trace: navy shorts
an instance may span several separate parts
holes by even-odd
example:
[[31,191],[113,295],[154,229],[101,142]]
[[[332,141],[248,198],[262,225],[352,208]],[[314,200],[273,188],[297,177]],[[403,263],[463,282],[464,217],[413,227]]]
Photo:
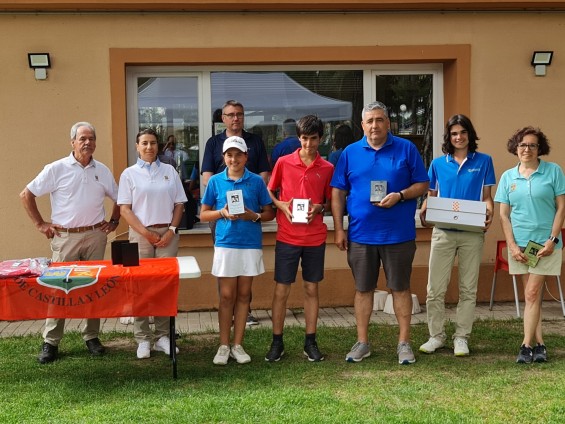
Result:
[[379,271],[381,262],[385,273],[388,288],[394,291],[402,291],[410,289],[410,280],[412,268],[412,263],[415,255],[416,247],[415,241],[413,240],[407,242],[387,245],[373,245],[361,244],[353,242],[349,243],[347,254],[348,263],[352,271],[355,281],[356,290],[360,292],[375,291],[379,275]]
[[290,285],[295,282],[299,264],[299,262],[302,268],[302,277],[304,281],[314,283],[320,282],[323,278],[324,274],[325,243],[318,246],[298,246],[285,243],[277,240],[275,248],[275,267],[274,280],[278,283]]

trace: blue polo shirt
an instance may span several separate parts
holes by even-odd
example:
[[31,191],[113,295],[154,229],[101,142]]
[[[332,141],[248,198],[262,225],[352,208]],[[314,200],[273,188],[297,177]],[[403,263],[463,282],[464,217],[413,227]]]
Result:
[[[207,186],[201,204],[205,204],[218,210],[224,208],[227,203],[226,191],[242,189],[244,206],[253,211],[259,213],[262,206],[271,204],[272,201],[262,178],[246,169],[242,178],[234,181],[227,176],[227,169],[222,172],[211,177]],[[216,223],[215,246],[240,249],[262,249],[262,231],[261,224],[246,220],[235,220],[219,219]]]
[[[271,171],[266,150],[263,140],[255,134],[243,131],[242,136],[247,146],[248,152],[248,157],[246,167],[249,171],[258,174]],[[223,144],[227,137],[225,130],[222,133],[209,138],[206,144],[202,162],[201,173],[206,172],[211,172],[215,174],[222,172],[226,168],[223,156]]]
[[349,217],[348,240],[362,244],[381,245],[394,244],[414,240],[416,236],[415,223],[416,199],[399,202],[391,208],[386,209],[374,206],[370,201],[371,180],[387,180],[387,193],[396,192],[407,188],[416,183],[429,181],[423,161],[417,148],[411,141],[389,134],[385,143],[379,150],[373,149],[368,143],[366,137],[346,147],[340,157],[331,182],[332,187],[347,191],[347,209]]
[[466,159],[461,165],[449,154],[434,159],[430,165],[428,174],[430,179],[430,190],[438,191],[438,197],[477,201],[482,201],[483,187],[488,186],[492,186],[496,184],[496,180],[492,158],[486,154],[478,152],[469,153]]
[[294,136],[290,136],[292,137],[288,137],[276,145],[273,149],[271,155],[271,162],[273,169],[277,161],[280,157],[285,156],[294,152],[298,149],[302,147],[299,139]]
[[[514,238],[519,247],[525,247],[530,239],[543,245],[550,235],[556,211],[555,197],[565,194],[565,179],[562,169],[557,164],[541,160],[538,169],[527,179],[521,176],[518,169],[519,165],[504,172],[499,183],[494,200],[496,202],[508,204],[511,208],[510,216]],[[562,247],[563,243],[561,239],[557,247]]]

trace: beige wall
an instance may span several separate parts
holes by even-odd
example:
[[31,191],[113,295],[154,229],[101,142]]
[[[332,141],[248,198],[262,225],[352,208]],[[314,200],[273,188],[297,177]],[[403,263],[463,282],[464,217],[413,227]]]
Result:
[[[114,166],[115,150],[124,148],[125,140],[119,137],[112,140],[113,127],[111,106],[109,48],[215,48],[262,47],[386,46],[458,44],[471,46],[470,81],[470,114],[481,138],[480,150],[494,156],[497,177],[517,160],[505,151],[505,142],[514,130],[525,125],[541,126],[553,143],[554,151],[547,159],[564,164],[565,152],[559,148],[565,98],[565,14],[504,13],[338,14],[203,14],[162,14],[147,16],[138,14],[30,15],[0,15],[0,37],[3,41],[4,62],[0,74],[0,126],[6,160],[0,170],[0,219],[3,224],[3,242],[0,246],[0,260],[28,256],[50,256],[49,243],[34,229],[19,203],[18,194],[45,164],[68,154],[70,150],[68,135],[71,124],[79,120],[90,120],[98,129],[98,141],[96,158],[106,163],[118,178],[122,166]],[[27,52],[50,52],[52,60],[48,81],[36,81],[27,64]],[[530,62],[533,50],[554,50],[554,59],[546,77],[535,77]],[[487,238],[483,261],[488,265],[494,260],[494,241],[502,237],[497,219]],[[39,203],[45,218],[49,217],[48,200],[43,198]],[[420,249],[419,263],[426,264],[427,249]]]

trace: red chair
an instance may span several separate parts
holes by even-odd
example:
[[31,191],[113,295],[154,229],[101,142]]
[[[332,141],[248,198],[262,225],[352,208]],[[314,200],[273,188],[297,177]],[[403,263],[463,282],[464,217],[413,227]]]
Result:
[[[491,291],[490,305],[489,309],[492,310],[493,306],[495,286],[496,285],[497,271],[502,270],[509,271],[508,262],[506,256],[503,255],[503,251],[507,246],[506,241],[500,239],[497,243],[497,255],[496,253],[494,272],[493,281]],[[558,274],[556,277],[556,281],[559,293],[559,300],[561,304],[563,315],[565,318],[565,305],[560,278]],[[519,319],[520,315],[519,299],[517,289],[516,276],[512,274],[513,285],[515,300],[517,316]],[[561,239],[565,241],[565,229],[561,229]]]
[[[490,303],[489,310],[493,309],[494,293],[496,284],[497,272],[500,270],[509,271],[509,267],[507,259],[503,254],[503,250],[507,247],[506,240],[497,240],[497,251],[495,260],[494,273],[491,291]],[[518,293],[517,288],[516,276],[512,274],[513,285],[515,300],[516,307],[517,317],[520,317],[520,310]],[[565,309],[564,312],[565,315]]]

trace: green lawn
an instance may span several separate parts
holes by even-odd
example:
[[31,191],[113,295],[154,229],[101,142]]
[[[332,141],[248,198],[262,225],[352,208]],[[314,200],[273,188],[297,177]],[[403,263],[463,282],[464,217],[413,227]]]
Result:
[[[327,359],[320,363],[309,363],[302,354],[303,328],[290,328],[285,331],[286,354],[280,362],[271,364],[263,360],[270,341],[269,329],[247,330],[245,346],[252,359],[251,364],[241,365],[231,362],[225,367],[214,366],[211,362],[217,348],[217,335],[183,336],[179,343],[178,379],[173,381],[170,360],[162,352],[142,361],[135,358],[135,346],[131,335],[123,333],[104,334],[102,339],[109,349],[103,358],[91,358],[77,333],[66,334],[60,347],[60,359],[53,364],[41,365],[35,361],[41,344],[40,336],[0,339],[0,423],[199,423],[214,422],[237,423],[483,423],[565,423],[565,350],[564,321],[552,322],[553,334],[548,332],[546,339],[550,361],[546,364],[518,365],[514,363],[521,337],[521,320],[477,322],[470,343],[471,357],[456,359],[448,348],[433,355],[417,354],[417,362],[409,366],[398,366],[395,353],[397,330],[395,326],[372,326],[370,333],[374,351],[371,357],[358,364],[345,363],[344,356],[355,341],[355,329],[320,327],[318,342]],[[427,326],[413,326],[414,349],[427,339]]]

